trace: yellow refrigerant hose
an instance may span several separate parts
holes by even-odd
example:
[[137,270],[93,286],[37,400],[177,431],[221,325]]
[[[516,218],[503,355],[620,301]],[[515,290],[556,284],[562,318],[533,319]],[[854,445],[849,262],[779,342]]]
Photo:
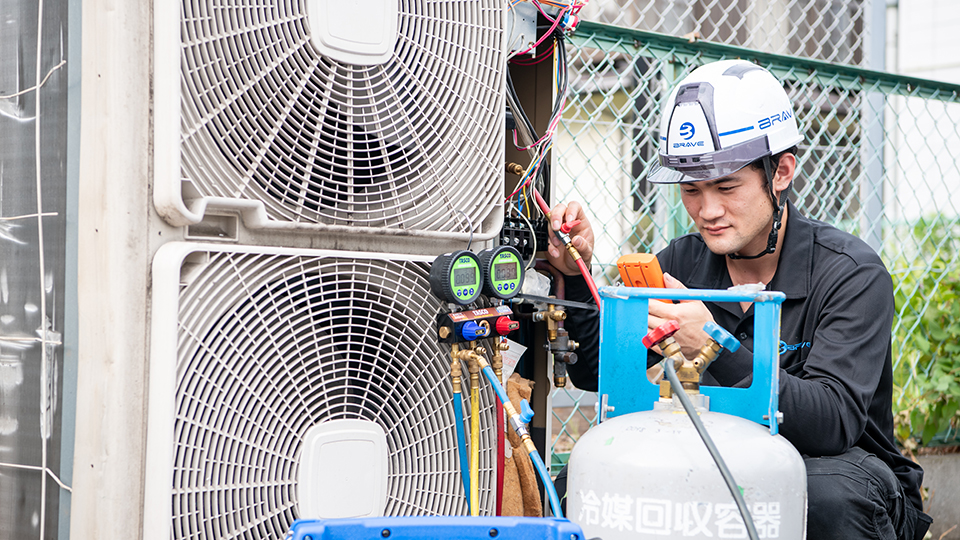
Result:
[[470,510],[472,516],[479,516],[479,440],[480,436],[479,421],[479,373],[474,373],[471,368],[471,436],[470,440],[471,450],[470,477]]

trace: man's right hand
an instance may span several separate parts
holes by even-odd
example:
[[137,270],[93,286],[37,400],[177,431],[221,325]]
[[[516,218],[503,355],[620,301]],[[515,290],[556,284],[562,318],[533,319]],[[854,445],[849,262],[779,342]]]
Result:
[[569,275],[580,275],[578,266],[565,247],[553,232],[560,229],[563,224],[571,224],[579,219],[580,223],[571,228],[569,234],[573,244],[589,270],[594,244],[594,233],[581,205],[577,202],[573,201],[568,204],[561,203],[556,205],[550,212],[548,223],[550,230],[547,250],[549,262],[564,274]]

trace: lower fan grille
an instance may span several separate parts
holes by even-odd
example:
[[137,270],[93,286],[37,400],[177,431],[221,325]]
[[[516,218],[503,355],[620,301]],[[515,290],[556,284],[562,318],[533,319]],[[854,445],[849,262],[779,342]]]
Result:
[[[297,496],[298,459],[304,434],[314,425],[335,420],[363,420],[380,425],[386,434],[388,451],[386,515],[464,514],[467,509],[460,479],[447,355],[432,338],[440,304],[429,292],[427,263],[419,261],[347,257],[325,254],[298,255],[227,251],[195,251],[181,268],[177,330],[178,334],[172,487],[172,532],[174,538],[281,538],[299,514]],[[482,397],[481,505],[488,513],[492,505],[494,409],[489,390]]]

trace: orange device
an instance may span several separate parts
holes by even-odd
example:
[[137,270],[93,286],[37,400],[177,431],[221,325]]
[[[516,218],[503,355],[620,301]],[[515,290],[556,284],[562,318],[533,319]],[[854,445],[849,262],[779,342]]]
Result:
[[646,253],[638,253],[621,256],[616,263],[624,286],[641,287],[664,287],[663,273],[655,255]]

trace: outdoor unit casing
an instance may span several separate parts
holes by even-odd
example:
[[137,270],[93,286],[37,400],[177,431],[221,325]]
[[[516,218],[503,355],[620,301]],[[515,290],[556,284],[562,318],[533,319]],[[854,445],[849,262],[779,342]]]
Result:
[[155,31],[155,207],[166,222],[177,227],[198,224],[207,213],[239,212],[248,228],[338,234],[405,235],[478,241],[494,237],[502,222],[505,104],[504,5],[498,0],[458,1],[342,0],[282,0],[275,2],[186,0],[154,3]]
[[[466,514],[456,445],[448,351],[436,344],[435,316],[443,306],[431,295],[427,275],[440,246],[478,244],[498,235],[503,216],[503,146],[505,123],[505,6],[498,0],[226,1],[153,2],[153,196],[157,245],[152,272],[144,538],[280,538],[295,518]],[[492,394],[481,397],[481,512],[493,512],[494,411]],[[238,216],[242,234],[201,243],[182,242],[196,225],[201,228],[224,216]],[[373,252],[388,238],[402,236],[395,253]],[[343,251],[301,249],[314,238]],[[264,239],[264,245],[240,245],[236,239]]]
[[[355,252],[208,245],[176,242],[163,246],[154,259],[144,538],[281,538],[294,519],[399,515],[454,515],[467,513],[457,452],[448,355],[433,337],[440,304],[429,290],[429,257]],[[481,393],[481,507],[491,513],[495,436],[492,391]]]

